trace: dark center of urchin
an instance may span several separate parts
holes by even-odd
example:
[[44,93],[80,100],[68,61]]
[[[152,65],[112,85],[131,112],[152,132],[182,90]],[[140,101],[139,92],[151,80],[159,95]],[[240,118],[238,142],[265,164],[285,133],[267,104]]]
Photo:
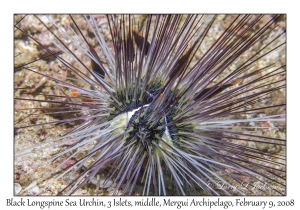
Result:
[[147,107],[144,107],[134,113],[129,122],[128,125],[127,129],[132,129],[132,130],[129,134],[128,140],[131,141],[137,140],[140,144],[144,146],[145,150],[147,150],[149,146],[151,146],[153,141],[157,143],[158,143],[159,139],[164,135],[165,129],[166,128],[162,127],[165,123],[165,121],[162,123],[159,121],[153,123],[149,122],[149,118],[152,112],[153,112],[153,108],[149,107],[147,110]]
[[[129,87],[127,92],[128,100],[126,100],[126,94],[124,89],[119,89],[115,91],[114,95],[118,100],[121,103],[119,104],[112,100],[109,105],[112,110],[110,113],[109,119],[112,119],[124,113],[128,113],[136,110],[131,117],[126,127],[126,130],[131,130],[127,139],[128,142],[137,140],[144,148],[147,151],[149,146],[151,146],[153,142],[158,143],[163,136],[166,131],[174,146],[180,147],[179,140],[178,129],[176,125],[168,126],[163,126],[166,124],[174,117],[176,106],[174,106],[174,110],[164,113],[163,118],[160,120],[154,122],[149,118],[158,110],[154,110],[154,104],[151,104],[155,96],[159,94],[163,88],[162,82],[151,82],[146,86],[146,90],[142,91],[143,83],[142,79],[136,90],[134,84]],[[160,111],[164,112],[163,107]]]

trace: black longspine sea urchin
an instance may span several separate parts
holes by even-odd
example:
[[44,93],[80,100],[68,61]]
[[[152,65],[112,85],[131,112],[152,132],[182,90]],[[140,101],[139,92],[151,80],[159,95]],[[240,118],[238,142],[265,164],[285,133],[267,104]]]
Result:
[[[72,15],[63,18],[64,28],[58,21],[44,15],[26,16],[15,23],[16,31],[35,43],[44,54],[37,59],[18,64],[18,60],[23,54],[16,56],[15,72],[31,72],[48,81],[54,82],[51,93],[17,86],[15,90],[16,107],[21,101],[38,102],[36,106],[24,109],[16,108],[17,113],[15,125],[16,136],[21,135],[24,130],[32,129],[38,126],[45,128],[47,132],[61,125],[72,127],[64,134],[22,149],[16,148],[16,161],[34,152],[42,152],[48,149],[61,149],[46,163],[57,163],[50,173],[38,178],[38,185],[45,181],[44,190],[60,179],[67,177],[71,179],[60,188],[59,194],[73,194],[98,176],[97,189],[100,182],[99,174],[105,173],[104,185],[111,183],[112,194],[196,195],[265,194],[285,194],[285,139],[269,136],[265,130],[280,128],[270,128],[270,124],[284,122],[285,114],[275,114],[285,107],[285,97],[282,103],[268,104],[272,95],[285,91],[285,63],[264,61],[271,55],[284,48],[285,31],[278,28],[277,22],[282,21],[284,15],[235,15],[225,29],[203,53],[202,48],[219,17],[212,15],[155,15],[143,16],[139,19],[133,15],[107,15],[105,19],[101,16],[86,15],[79,17]],[[37,67],[38,61],[50,59],[52,63],[56,62],[60,64],[59,72],[67,72],[68,76],[63,77],[52,70],[52,75]],[[29,18],[35,18],[39,25],[44,30],[39,37],[26,25]],[[30,117],[37,116],[35,120],[48,115],[59,118],[50,122],[30,123]],[[268,186],[269,193],[254,186],[258,184]],[[229,190],[238,183],[239,187],[234,192]],[[104,22],[107,27],[106,32],[100,27]],[[32,93],[36,94],[35,98],[29,97]],[[110,35],[104,37],[108,30]],[[228,187],[217,187],[221,184]],[[45,40],[46,35],[50,41]]]

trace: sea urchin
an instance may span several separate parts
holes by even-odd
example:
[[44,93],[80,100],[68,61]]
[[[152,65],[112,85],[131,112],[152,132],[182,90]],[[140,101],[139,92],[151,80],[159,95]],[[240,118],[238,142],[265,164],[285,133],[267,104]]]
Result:
[[[277,25],[285,20],[283,15],[113,15],[27,16],[21,15],[15,17],[15,149],[15,172],[22,175],[26,170],[35,172],[24,183],[34,182],[19,194],[51,194],[52,185],[57,182],[62,183],[53,194],[75,194],[85,185],[88,189],[95,189],[88,183],[96,183],[96,189],[109,187],[108,193],[116,195],[246,195],[285,195],[285,94],[285,30]],[[42,161],[44,171],[41,176],[33,161]],[[32,186],[44,190],[32,191]]]

